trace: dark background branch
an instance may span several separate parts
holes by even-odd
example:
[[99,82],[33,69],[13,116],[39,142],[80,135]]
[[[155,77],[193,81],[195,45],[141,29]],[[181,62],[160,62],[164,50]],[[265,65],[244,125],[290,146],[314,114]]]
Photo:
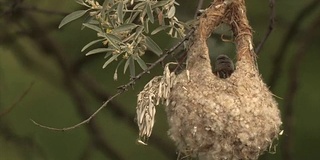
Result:
[[302,22],[314,11],[318,8],[319,8],[320,1],[318,0],[313,0],[310,4],[303,8],[298,14],[292,23],[289,29],[284,38],[280,44],[280,46],[277,51],[273,60],[272,71],[272,72],[267,84],[269,85],[272,91],[274,86],[275,87],[277,82],[280,77],[280,76],[283,71],[283,64],[284,60],[288,53],[287,51],[288,47],[293,40],[294,42],[294,38],[297,34],[301,25],[303,24]]

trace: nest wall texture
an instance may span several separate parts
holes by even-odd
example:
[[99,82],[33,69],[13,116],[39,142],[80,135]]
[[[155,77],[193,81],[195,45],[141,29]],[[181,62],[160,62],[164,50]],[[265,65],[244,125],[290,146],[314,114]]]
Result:
[[[168,132],[170,137],[174,140],[179,150],[187,155],[198,157],[200,159],[256,159],[272,145],[272,141],[278,137],[280,131],[281,121],[279,110],[272,94],[262,80],[257,68],[251,42],[252,38],[251,31],[245,15],[244,1],[235,1],[228,6],[224,1],[215,1],[211,7],[212,13],[208,8],[207,15],[202,15],[202,19],[211,24],[212,28],[201,29],[201,25],[210,26],[206,24],[201,24],[201,18],[199,28],[195,33],[195,38],[188,52],[187,69],[181,73],[176,77],[176,81],[171,90],[170,103],[166,108],[170,128]],[[217,25],[224,20],[223,15],[232,15],[228,22],[232,26],[236,39],[238,60],[236,64],[236,69],[232,75],[226,79],[221,79],[213,74],[211,68],[206,39]],[[213,21],[208,20],[211,14]],[[242,18],[243,20],[234,19],[234,17]]]

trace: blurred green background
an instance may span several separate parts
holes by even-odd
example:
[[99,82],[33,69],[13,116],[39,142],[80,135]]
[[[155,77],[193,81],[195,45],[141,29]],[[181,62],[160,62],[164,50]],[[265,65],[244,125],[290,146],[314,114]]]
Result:
[[[134,88],[118,97],[95,117],[91,122],[71,131],[57,132],[44,129],[33,124],[30,119],[52,127],[66,127],[77,123],[87,118],[111,95],[116,92],[117,87],[129,81],[129,74],[124,75],[119,71],[118,81],[113,81],[113,75],[116,62],[102,70],[104,60],[102,54],[86,57],[80,51],[83,46],[97,37],[93,31],[87,29],[81,30],[81,20],[77,20],[60,29],[57,28],[62,18],[69,13],[82,8],[72,0],[66,1],[46,0],[42,1],[30,0],[0,0],[0,135],[0,160],[59,160],[140,159],[174,160],[177,156],[175,146],[168,137],[166,132],[168,128],[163,107],[158,107],[155,126],[148,146],[137,145],[138,129],[134,121],[137,94],[142,88],[153,76],[161,74],[164,68],[160,65],[147,74],[135,84]],[[258,56],[259,68],[263,78],[277,98],[282,114],[284,132],[278,143],[276,154],[265,153],[260,159],[280,160],[301,159],[311,160],[320,158],[319,152],[320,144],[320,76],[319,72],[320,52],[320,0],[309,0],[303,1],[293,0],[291,1],[276,1],[274,8],[276,16],[272,31]],[[247,0],[247,14],[251,25],[254,31],[254,41],[256,46],[261,42],[269,28],[270,11],[269,0],[261,1]],[[234,46],[230,43],[222,43],[218,35],[213,35],[208,42],[212,58],[222,53],[234,56]],[[178,0],[177,17],[183,20],[189,20],[193,18],[197,5],[197,1]],[[171,47],[178,41],[172,40],[165,34],[160,34],[152,38],[160,45],[163,50]],[[143,59],[150,64],[159,58],[153,54],[147,54]],[[204,1],[204,7],[208,5],[210,1]]]

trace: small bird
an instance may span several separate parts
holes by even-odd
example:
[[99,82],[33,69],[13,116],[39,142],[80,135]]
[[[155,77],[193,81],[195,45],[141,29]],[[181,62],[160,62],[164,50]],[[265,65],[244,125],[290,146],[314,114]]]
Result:
[[213,72],[214,74],[220,78],[225,79],[231,76],[231,75],[234,71],[234,66],[233,61],[226,55],[222,54],[218,56],[217,56],[214,67]]

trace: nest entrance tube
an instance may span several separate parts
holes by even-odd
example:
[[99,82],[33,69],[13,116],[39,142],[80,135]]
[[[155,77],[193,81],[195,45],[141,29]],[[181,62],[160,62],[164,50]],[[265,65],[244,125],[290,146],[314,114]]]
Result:
[[[280,131],[281,121],[280,114],[277,104],[268,88],[264,83],[261,78],[257,68],[255,54],[253,50],[252,39],[252,33],[246,15],[244,0],[235,0],[231,1],[215,0],[199,19],[199,25],[195,31],[194,36],[189,48],[186,70],[182,71],[175,79],[175,82],[171,89],[170,98],[170,103],[166,108],[167,115],[170,128],[168,132],[170,137],[175,141],[179,151],[187,155],[201,159],[258,159],[259,155],[263,154],[272,144],[273,140],[278,138]],[[231,26],[234,34],[237,51],[237,56],[236,69],[229,78],[221,79],[212,73],[206,40],[214,30],[220,23],[226,23]]]

